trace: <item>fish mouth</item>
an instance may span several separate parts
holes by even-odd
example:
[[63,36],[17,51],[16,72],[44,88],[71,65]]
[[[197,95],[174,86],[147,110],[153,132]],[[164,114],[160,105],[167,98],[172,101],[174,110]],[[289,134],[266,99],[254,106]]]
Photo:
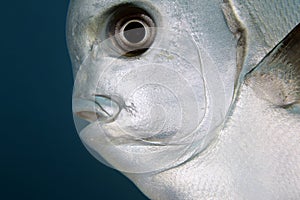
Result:
[[[138,131],[130,126],[131,124],[125,123],[131,120],[127,118],[131,115],[122,98],[100,94],[102,95],[89,95],[90,98],[80,96],[73,96],[73,107],[74,119],[79,136],[85,146],[94,157],[105,165],[123,172],[134,173],[146,173],[173,167],[184,161],[188,156],[189,144],[184,143],[180,143],[180,141],[168,141],[168,138],[159,142],[157,137],[157,139],[150,140],[142,138],[139,134],[135,135]],[[125,113],[120,114],[121,110]],[[149,163],[154,163],[150,165]]]
[[118,122],[114,122],[102,124],[97,121],[95,121],[82,128],[79,132],[80,138],[87,150],[99,161],[111,168],[127,173],[148,173],[171,168],[176,166],[183,162],[187,157],[191,157],[192,152],[188,152],[189,148],[184,144],[165,144],[146,141],[145,140],[128,135],[124,131],[121,126],[118,125]]
[[92,123],[97,121],[101,123],[110,123],[114,121],[118,116],[121,110],[121,103],[109,96],[100,94],[96,94],[98,95],[93,95],[93,98],[73,98],[72,102],[73,106],[73,113],[80,118],[89,122]]

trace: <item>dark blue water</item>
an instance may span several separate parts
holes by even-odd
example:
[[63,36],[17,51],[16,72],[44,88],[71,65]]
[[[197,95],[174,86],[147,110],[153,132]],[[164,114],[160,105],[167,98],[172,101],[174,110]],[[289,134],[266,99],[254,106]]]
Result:
[[1,83],[0,98],[1,104],[0,174],[0,199],[28,199],[32,200],[81,199],[146,199],[133,184],[119,173],[102,165],[97,161],[85,150],[78,137],[73,123],[71,107],[71,98],[73,82],[71,67],[66,46],[65,35],[65,20],[67,11],[68,1],[60,0],[43,1],[37,0],[29,0],[25,1],[2,1],[1,6],[1,44]]

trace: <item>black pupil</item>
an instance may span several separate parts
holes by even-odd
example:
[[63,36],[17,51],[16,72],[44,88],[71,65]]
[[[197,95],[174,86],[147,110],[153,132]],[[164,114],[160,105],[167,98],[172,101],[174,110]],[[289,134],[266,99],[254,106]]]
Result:
[[129,42],[133,43],[137,43],[143,40],[145,36],[146,33],[145,28],[141,23],[137,22],[132,22],[128,24],[127,24],[125,28],[124,29],[124,36]]

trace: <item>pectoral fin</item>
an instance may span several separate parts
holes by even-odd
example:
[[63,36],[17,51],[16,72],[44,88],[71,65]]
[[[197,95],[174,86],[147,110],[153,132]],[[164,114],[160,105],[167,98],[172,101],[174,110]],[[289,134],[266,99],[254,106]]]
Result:
[[257,67],[250,71],[246,77],[246,84],[250,85],[254,89],[258,96],[264,99],[269,101],[275,105],[284,108],[289,108],[296,105],[299,109],[300,101],[300,24],[299,24],[259,63]]

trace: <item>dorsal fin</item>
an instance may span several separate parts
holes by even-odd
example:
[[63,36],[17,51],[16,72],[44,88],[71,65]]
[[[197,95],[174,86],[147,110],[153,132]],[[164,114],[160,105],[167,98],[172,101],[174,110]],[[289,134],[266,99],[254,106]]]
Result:
[[275,105],[279,106],[283,108],[287,108],[296,104],[300,104],[300,23],[260,62],[256,68],[249,72],[246,78],[246,84],[250,85],[255,91],[259,96],[269,101]]

